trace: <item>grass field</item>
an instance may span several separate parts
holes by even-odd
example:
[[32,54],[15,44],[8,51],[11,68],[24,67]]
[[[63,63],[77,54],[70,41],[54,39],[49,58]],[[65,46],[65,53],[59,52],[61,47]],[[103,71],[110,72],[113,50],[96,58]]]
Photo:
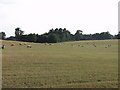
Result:
[[[19,45],[18,46],[19,42],[9,41],[2,41],[3,43],[6,47],[2,52],[3,58],[2,75],[3,80],[2,84],[3,88],[117,88],[118,86],[118,41],[116,40],[102,40],[98,41],[97,40],[93,41],[86,41],[70,42],[58,43],[50,45],[48,45],[37,43],[27,43],[32,46],[32,48],[28,48],[27,49],[25,45]],[[17,44],[14,46],[10,46],[11,44],[12,43]],[[92,45],[95,43],[96,47]],[[108,45],[112,45],[109,48]]]

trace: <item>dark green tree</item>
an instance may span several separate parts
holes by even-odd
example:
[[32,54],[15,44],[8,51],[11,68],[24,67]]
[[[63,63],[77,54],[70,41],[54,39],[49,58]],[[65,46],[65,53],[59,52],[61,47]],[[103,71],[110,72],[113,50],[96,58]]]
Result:
[[6,40],[14,40],[15,41],[16,40],[14,36],[9,36],[11,37],[6,38]]
[[37,37],[35,33],[34,34],[30,33],[32,34],[28,34],[27,37],[27,41],[30,42],[36,42],[37,41]]
[[50,34],[48,37],[48,43],[57,43],[58,41],[58,39],[56,38],[58,38],[56,34]]
[[100,33],[100,36],[102,40],[107,39],[112,39],[114,37],[108,32],[109,31]]
[[114,36],[114,39],[120,39],[120,30],[117,35]]
[[0,32],[0,39],[4,40],[6,37],[6,36],[5,32]]
[[20,36],[22,36],[24,34],[24,30],[23,32],[18,26],[16,29],[15,27],[15,34],[16,40],[19,40]]
[[82,30],[77,30],[74,36],[75,40],[78,41],[83,39],[82,31],[83,32]]

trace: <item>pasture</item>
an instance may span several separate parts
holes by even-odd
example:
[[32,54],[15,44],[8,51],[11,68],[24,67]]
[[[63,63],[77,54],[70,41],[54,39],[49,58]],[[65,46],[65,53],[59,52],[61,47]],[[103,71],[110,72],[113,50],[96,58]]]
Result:
[[[117,88],[118,86],[118,41],[116,40],[101,40],[99,41],[96,40],[92,41],[83,41],[67,42],[50,44],[32,43],[27,43],[27,44],[32,46],[33,47],[28,49],[26,45],[19,45],[20,42],[15,41],[3,41],[1,42],[5,45],[5,49],[2,50],[2,71],[2,87],[5,88]],[[11,46],[12,43],[16,44],[14,45],[16,46]],[[110,45],[112,46],[107,46]]]

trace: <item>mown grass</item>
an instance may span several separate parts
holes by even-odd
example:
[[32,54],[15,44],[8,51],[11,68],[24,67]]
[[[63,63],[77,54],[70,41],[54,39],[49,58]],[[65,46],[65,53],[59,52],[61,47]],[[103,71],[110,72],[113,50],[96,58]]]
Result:
[[[48,87],[57,88],[117,88],[118,86],[118,41],[116,40],[103,40],[97,41],[85,41],[71,42],[57,43],[53,45],[48,45],[36,43],[27,43],[33,46],[31,47],[33,48],[28,48],[24,45],[21,46],[17,44],[20,42],[7,41],[3,41],[3,44],[7,46],[6,47],[3,51],[3,69],[2,67],[3,73],[3,84],[3,88],[50,88]],[[16,44],[16,46],[10,46],[11,42]],[[93,46],[93,42],[97,46],[95,47]],[[110,43],[111,47],[107,47]],[[77,46],[81,45],[85,47]]]

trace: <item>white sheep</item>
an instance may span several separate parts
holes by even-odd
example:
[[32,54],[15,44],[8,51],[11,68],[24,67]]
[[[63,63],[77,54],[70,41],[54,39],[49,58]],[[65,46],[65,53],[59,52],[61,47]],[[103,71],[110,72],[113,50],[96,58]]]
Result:
[[16,45],[12,43],[11,46],[15,46]]
[[27,45],[27,48],[32,48],[32,46],[31,45]]
[[27,45],[27,43],[24,43],[24,45]]
[[5,49],[5,45],[1,45],[3,46],[0,48]]
[[19,43],[19,45],[22,45],[22,43]]

